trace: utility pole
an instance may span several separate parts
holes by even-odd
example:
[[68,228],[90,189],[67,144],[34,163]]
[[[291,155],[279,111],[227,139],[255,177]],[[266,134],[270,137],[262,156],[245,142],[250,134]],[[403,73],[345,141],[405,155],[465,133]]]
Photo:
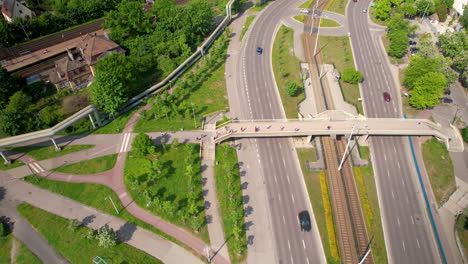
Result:
[[115,210],[117,215],[119,214],[119,212],[111,196],[109,195],[104,199],[107,200],[109,198]]
[[340,171],[344,162],[346,155],[347,152],[349,147],[350,142],[354,132],[355,125],[353,125],[351,133],[349,139],[348,137],[348,141],[344,152],[343,155],[341,162],[338,168],[339,172]]

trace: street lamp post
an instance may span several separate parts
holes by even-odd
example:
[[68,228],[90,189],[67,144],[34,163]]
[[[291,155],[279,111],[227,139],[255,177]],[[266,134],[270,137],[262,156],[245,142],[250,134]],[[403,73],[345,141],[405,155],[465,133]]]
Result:
[[353,125],[351,133],[349,138],[344,152],[343,155],[341,162],[338,168],[339,172],[340,171],[344,162],[347,151],[349,147],[349,145],[351,141],[352,136],[353,136],[355,125]]
[[119,212],[111,196],[109,195],[104,199],[107,200],[109,198],[116,212],[116,214],[119,214]]

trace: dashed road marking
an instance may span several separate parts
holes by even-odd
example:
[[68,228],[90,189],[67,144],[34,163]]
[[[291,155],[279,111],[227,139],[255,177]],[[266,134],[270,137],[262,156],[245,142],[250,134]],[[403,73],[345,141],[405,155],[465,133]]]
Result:
[[285,219],[284,215],[282,216],[283,224],[285,224]]
[[131,135],[131,133],[126,133],[124,136],[123,140],[122,141],[121,147],[119,152],[126,152],[128,147]]
[[402,241],[403,250],[406,251],[406,249],[404,241]]
[[412,215],[411,217],[411,221],[414,226],[414,219]]
[[306,241],[302,240],[303,248],[306,249],[305,242]]
[[295,203],[294,195],[292,193],[291,195],[293,203]]
[[419,240],[416,238],[416,240],[418,248],[420,248]]

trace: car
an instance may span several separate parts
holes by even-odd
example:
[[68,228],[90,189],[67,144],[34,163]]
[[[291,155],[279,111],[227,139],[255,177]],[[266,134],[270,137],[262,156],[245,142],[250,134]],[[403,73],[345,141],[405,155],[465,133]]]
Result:
[[353,2],[357,2],[357,0],[353,0]]
[[451,94],[451,90],[448,88],[444,90],[444,94],[446,95],[450,95]]
[[309,211],[301,211],[298,216],[301,230],[301,232],[309,232],[311,229],[311,223],[310,216],[308,212]]
[[308,14],[309,12],[309,10],[307,9],[300,9],[299,12],[302,13]]
[[257,47],[256,52],[259,56],[260,55],[263,53],[263,49],[261,47]]
[[362,9],[363,14],[364,13],[367,13],[367,9]]
[[390,102],[391,101],[391,97],[389,93],[388,92],[384,92],[383,95],[384,99],[386,102]]
[[441,100],[442,103],[447,103],[448,104],[453,103],[453,100],[450,98],[446,97],[442,97]]
[[417,42],[412,40],[408,40],[408,44],[411,45],[416,45],[417,43]]

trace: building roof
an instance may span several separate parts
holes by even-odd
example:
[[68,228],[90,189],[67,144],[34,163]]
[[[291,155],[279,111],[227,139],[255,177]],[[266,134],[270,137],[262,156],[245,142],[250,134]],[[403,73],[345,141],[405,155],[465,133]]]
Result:
[[15,6],[15,4],[16,0],[4,0],[2,6],[2,10],[1,8],[2,13],[11,18],[13,17],[13,13]]
[[[107,38],[107,34],[104,36],[99,36],[91,34],[87,34],[77,46],[76,48],[80,50],[84,57],[84,58],[89,65],[94,65],[99,57],[106,52],[115,50],[120,48],[120,46]],[[123,51],[122,49],[119,50]]]

